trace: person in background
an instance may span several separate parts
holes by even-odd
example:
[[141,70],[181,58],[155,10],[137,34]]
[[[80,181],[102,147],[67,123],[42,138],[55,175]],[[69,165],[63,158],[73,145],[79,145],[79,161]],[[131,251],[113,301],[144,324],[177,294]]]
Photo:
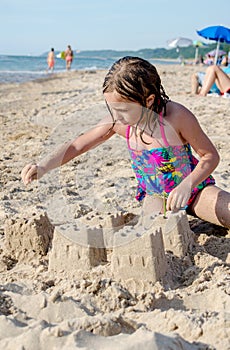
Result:
[[199,56],[195,62],[196,65],[204,65],[204,60],[203,55],[199,55]]
[[200,55],[198,60],[198,64],[203,65],[204,64],[204,60],[203,55]]
[[222,55],[218,57],[217,60],[216,65],[222,65],[222,63],[224,56]]
[[192,75],[192,82],[191,80],[192,88],[192,93],[197,94],[201,96],[205,96],[210,93],[215,93],[219,95],[223,95],[225,97],[230,97],[230,66],[222,68],[216,65],[212,65],[207,68],[206,72],[199,72]]
[[221,64],[223,66],[227,67],[228,66],[230,62],[229,57],[229,53],[225,53],[227,54],[223,57]]
[[213,56],[212,58],[210,54],[207,54],[207,56],[205,60],[203,62],[204,64],[209,66],[214,64],[214,61]]
[[[104,80],[103,89],[105,103],[108,109],[108,114],[96,126],[63,145],[49,156],[42,159],[39,164],[30,163],[23,168],[21,175],[25,185],[41,177],[51,170],[64,164],[110,139],[116,134],[125,139],[130,156],[132,167],[136,175],[137,185],[136,200],[144,201],[143,213],[155,214],[164,213],[168,210],[175,212],[182,209],[186,209],[188,213],[199,217],[204,220],[230,228],[230,194],[215,185],[215,181],[211,174],[219,162],[219,156],[217,150],[203,130],[194,114],[184,106],[169,99],[161,83],[161,79],[155,67],[149,62],[138,57],[127,56],[120,59],[111,67]],[[199,156],[199,160],[192,155],[191,146]]]
[[52,47],[49,53],[48,52],[47,60],[48,68],[47,66],[47,71],[49,71],[53,72],[55,63],[54,47],[53,49]]
[[72,63],[73,59],[73,51],[70,45],[68,45],[66,50],[65,52],[66,68],[68,70],[72,69],[71,68]]

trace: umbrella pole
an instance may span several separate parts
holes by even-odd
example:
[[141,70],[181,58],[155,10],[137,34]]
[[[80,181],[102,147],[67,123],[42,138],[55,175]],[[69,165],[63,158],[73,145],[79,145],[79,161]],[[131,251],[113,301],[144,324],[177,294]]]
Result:
[[196,46],[195,53],[195,65],[197,63],[198,59],[198,46]]
[[217,63],[219,51],[220,43],[220,39],[218,39],[216,51],[214,63],[216,66]]

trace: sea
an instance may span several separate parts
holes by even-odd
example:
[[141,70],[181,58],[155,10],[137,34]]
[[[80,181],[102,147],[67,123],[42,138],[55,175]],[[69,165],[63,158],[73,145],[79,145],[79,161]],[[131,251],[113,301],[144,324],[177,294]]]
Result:
[[[34,56],[0,55],[0,83],[21,83],[42,78],[47,78],[48,74],[52,74],[47,72],[47,67],[46,56]],[[115,58],[87,57],[78,57],[76,55],[72,63],[71,70],[108,70],[111,66],[119,57]],[[55,66],[54,73],[65,72],[65,61],[60,58],[55,58]],[[177,64],[177,62],[168,60],[154,60],[148,60],[155,65],[160,64]]]

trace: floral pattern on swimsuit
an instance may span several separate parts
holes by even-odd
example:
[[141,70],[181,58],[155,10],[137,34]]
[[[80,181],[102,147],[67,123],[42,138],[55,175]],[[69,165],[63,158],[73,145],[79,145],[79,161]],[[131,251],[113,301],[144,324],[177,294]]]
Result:
[[[146,194],[159,196],[163,198],[167,198],[169,194],[184,178],[188,176],[198,163],[198,160],[192,155],[191,146],[188,144],[156,148],[149,150],[137,151],[130,148],[128,138],[130,128],[128,126],[127,135],[127,139],[129,151],[131,159],[132,167],[135,173],[138,184],[136,198],[139,202],[144,198]],[[191,196],[187,204],[187,206],[191,205],[195,198],[198,192],[202,190],[206,186],[210,184],[215,184],[214,178],[210,175],[209,177],[192,190]]]

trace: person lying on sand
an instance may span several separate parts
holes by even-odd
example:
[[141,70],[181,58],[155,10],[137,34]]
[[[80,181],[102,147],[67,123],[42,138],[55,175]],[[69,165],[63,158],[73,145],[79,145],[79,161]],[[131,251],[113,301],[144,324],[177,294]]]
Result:
[[217,65],[213,65],[209,67],[208,66],[206,73],[202,72],[200,72],[193,74],[192,79],[192,93],[202,95],[200,96],[205,96],[209,93],[216,93],[225,97],[230,97],[230,76],[227,74],[230,74],[230,66],[222,69],[218,66]]

